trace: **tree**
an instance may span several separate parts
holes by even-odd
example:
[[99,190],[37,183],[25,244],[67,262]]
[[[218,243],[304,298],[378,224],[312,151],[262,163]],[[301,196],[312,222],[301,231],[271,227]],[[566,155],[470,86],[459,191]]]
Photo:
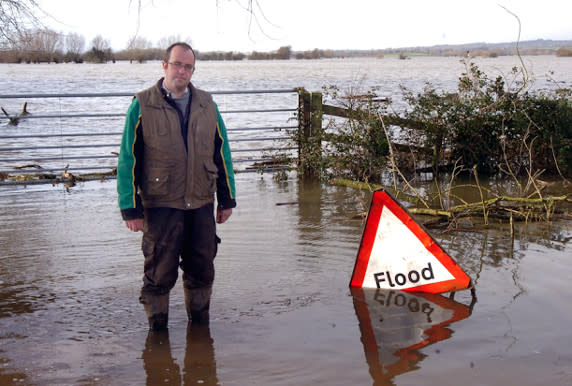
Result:
[[28,62],[33,62],[37,63],[42,62],[56,62],[60,60],[61,56],[62,40],[60,34],[55,31],[46,28],[27,31],[20,31],[19,38],[17,44],[22,54],[22,59]]
[[129,40],[127,49],[138,49],[143,50],[152,48],[153,45],[152,42],[147,39],[143,37],[138,36],[134,36]]
[[65,38],[65,43],[67,51],[66,54],[66,61],[72,61],[78,63],[82,62],[81,54],[83,53],[85,46],[85,39],[83,36],[76,33],[69,33]]
[[14,46],[18,41],[22,33],[27,30],[40,27],[41,25],[35,13],[38,10],[40,10],[39,6],[35,0],[0,0],[0,45],[5,47],[8,46]]
[[110,48],[110,42],[108,39],[104,39],[101,35],[98,35],[92,39],[92,48],[93,48],[98,51],[102,51],[102,52]]
[[97,35],[92,41],[92,47],[90,51],[86,55],[86,60],[91,62],[100,63],[105,63],[112,59],[112,52],[110,46],[110,42],[108,39],[104,39],[101,35]]
[[172,44],[178,42],[185,42],[191,45],[192,40],[188,37],[183,39],[180,35],[172,35],[170,36],[164,37],[160,39],[157,43],[157,47],[160,49],[165,50]]
[[[15,48],[16,43],[20,40],[20,35],[24,32],[31,29],[42,29],[43,25],[36,14],[41,13],[45,14],[36,0],[0,0],[0,48]],[[247,0],[243,8],[250,14],[250,18],[248,30],[250,35],[251,28],[254,23],[264,32],[260,24],[259,16],[268,21],[263,13],[258,0]],[[128,0],[129,5],[135,3],[139,16],[143,7],[143,2],[140,0]],[[139,21],[138,19],[136,31],[134,35],[137,36],[139,29]],[[215,0],[215,5],[219,7],[219,1]],[[94,45],[95,51],[93,52],[97,53],[98,49]]]
[[291,55],[291,46],[283,46],[279,48],[276,55],[276,59],[290,59]]
[[140,64],[150,59],[153,54],[151,49],[153,45],[150,41],[143,37],[139,37],[135,34],[130,40],[128,44],[127,52],[130,61],[137,60]]
[[35,36],[35,40],[38,51],[44,54],[45,59],[49,62],[56,62],[61,53],[63,42],[61,35],[57,32],[49,29],[41,29],[36,31]]
[[[265,31],[262,25],[260,20],[263,19],[266,23],[271,24],[264,14],[258,0],[246,0],[244,6],[242,1],[238,0],[235,0],[237,4],[243,8],[249,15],[248,31],[249,37],[251,32],[253,25],[256,25],[263,34],[266,35]],[[140,17],[143,6],[144,6],[142,0],[137,0],[135,3],[137,8],[138,18],[136,29],[135,36],[138,34],[140,22]],[[220,0],[215,0],[216,7],[222,7]],[[133,2],[133,0],[129,0],[130,6]],[[172,42],[173,43],[181,40],[177,40]],[[158,47],[162,48],[161,46]]]

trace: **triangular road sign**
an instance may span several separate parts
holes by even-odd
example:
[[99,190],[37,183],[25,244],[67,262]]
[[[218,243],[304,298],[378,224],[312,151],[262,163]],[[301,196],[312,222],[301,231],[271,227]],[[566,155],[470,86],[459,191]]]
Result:
[[389,193],[384,190],[378,190],[373,193],[371,204],[354,269],[350,285],[352,287],[379,288],[383,289],[438,293],[467,289],[470,284],[470,278],[436,242]]

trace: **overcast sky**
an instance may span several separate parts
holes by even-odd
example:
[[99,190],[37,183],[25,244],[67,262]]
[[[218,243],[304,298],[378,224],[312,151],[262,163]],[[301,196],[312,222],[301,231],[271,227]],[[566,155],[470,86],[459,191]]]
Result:
[[481,42],[512,42],[518,39],[518,21],[509,11],[518,16],[521,22],[521,40],[547,39],[560,40],[572,40],[572,1],[564,0],[361,0],[255,0],[254,17],[244,8],[249,0],[142,0],[141,17],[137,16],[137,0],[37,0],[43,10],[53,17],[45,22],[54,30],[64,32],[75,32],[85,36],[88,47],[94,36],[99,34],[110,41],[114,50],[124,49],[129,38],[136,33],[154,43],[164,37],[178,35],[184,39],[190,39],[194,47],[201,51],[272,51],[289,44],[293,50],[330,49],[373,49]]

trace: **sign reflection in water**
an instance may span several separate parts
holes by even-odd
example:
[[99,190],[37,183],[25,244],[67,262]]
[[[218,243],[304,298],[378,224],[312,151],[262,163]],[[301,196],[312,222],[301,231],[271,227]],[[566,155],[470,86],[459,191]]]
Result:
[[476,301],[476,293],[472,292],[472,301],[470,305],[466,305],[439,294],[418,293],[353,287],[351,291],[355,310],[359,323],[361,338],[370,373],[375,384],[384,384],[399,375],[420,368],[420,362],[428,355],[424,354],[419,350],[434,343],[451,338],[453,331],[448,327],[453,323],[468,318]]

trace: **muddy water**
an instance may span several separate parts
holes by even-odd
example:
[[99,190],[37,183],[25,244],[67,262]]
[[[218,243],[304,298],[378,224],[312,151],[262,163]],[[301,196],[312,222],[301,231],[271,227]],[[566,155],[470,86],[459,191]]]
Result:
[[474,297],[469,290],[456,293],[455,298],[372,291],[350,292],[348,286],[361,236],[362,221],[354,217],[369,206],[369,194],[341,187],[299,183],[293,178],[277,184],[269,175],[238,174],[239,206],[228,223],[218,227],[223,240],[217,260],[211,324],[205,328],[187,326],[180,281],[171,296],[170,328],[167,333],[149,334],[143,310],[137,301],[143,261],[139,251],[140,236],[126,230],[116,209],[115,182],[88,182],[68,190],[61,186],[0,187],[0,343],[0,384],[66,385],[71,384],[207,384],[211,385],[388,384],[408,385],[457,383],[500,384],[571,384],[572,376],[571,323],[572,232],[570,221],[518,227],[513,248],[506,227],[493,227],[483,232],[431,233],[471,277],[475,285]]
[[[140,235],[131,234],[124,226],[117,210],[114,181],[81,183],[68,191],[62,186],[0,186],[0,384],[60,385],[219,384],[227,385],[384,384],[566,384],[572,384],[572,307],[571,221],[517,226],[514,246],[505,226],[493,226],[481,232],[431,232],[475,282],[475,297],[468,291],[459,292],[453,299],[443,296],[419,296],[394,292],[350,291],[348,286],[361,236],[362,221],[355,216],[368,208],[370,195],[347,188],[298,183],[294,178],[276,184],[269,175],[241,174],[237,175],[238,205],[230,221],[218,229],[223,240],[217,260],[210,328],[188,328],[180,282],[171,297],[169,334],[148,334],[144,312],[137,300],[141,281]],[[344,89],[375,86],[380,95],[397,97],[400,83],[418,90],[430,79],[438,89],[454,90],[462,66],[457,58],[418,58],[408,61],[377,60],[272,61],[231,63],[222,62],[202,63],[194,77],[198,85],[210,90],[289,88],[303,86],[312,91],[333,83]],[[151,85],[161,73],[158,62],[135,66],[121,63],[105,65],[0,65],[2,89],[17,92],[102,92],[133,91]],[[567,58],[533,57],[525,59],[540,88],[551,88],[555,78],[561,87],[571,87],[572,69]],[[496,76],[519,64],[517,58],[480,59],[478,64]],[[9,111],[19,111],[21,101],[4,101]],[[243,125],[230,116],[228,126]],[[87,99],[82,109],[96,109]],[[227,100],[220,102],[230,110],[235,106]],[[43,106],[38,102],[33,111],[39,114]],[[1,126],[4,133],[17,129]]]

